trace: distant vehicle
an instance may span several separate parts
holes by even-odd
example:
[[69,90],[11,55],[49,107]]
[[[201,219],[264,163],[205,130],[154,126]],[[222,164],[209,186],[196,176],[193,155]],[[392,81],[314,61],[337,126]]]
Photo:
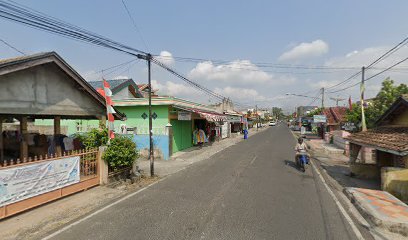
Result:
[[269,121],[269,126],[276,126],[276,122],[271,121],[270,123]]

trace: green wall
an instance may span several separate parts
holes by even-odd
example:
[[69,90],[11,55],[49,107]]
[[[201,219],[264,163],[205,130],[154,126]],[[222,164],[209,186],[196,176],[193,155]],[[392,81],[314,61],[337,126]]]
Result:
[[[127,127],[137,127],[138,131],[138,134],[144,134],[144,133],[148,134],[149,121],[148,117],[145,119],[142,118],[143,112],[148,116],[149,113],[148,106],[116,106],[115,108],[119,111],[126,114],[127,121],[115,121],[115,127],[125,123]],[[153,134],[164,134],[165,127],[169,122],[168,118],[169,116],[168,104],[163,106],[152,106],[152,114],[156,112],[157,118],[152,120],[153,130]]]
[[[68,128],[68,135],[70,135],[76,133],[77,133],[77,122],[81,123],[83,127],[84,131],[86,131],[86,129],[95,128],[99,127],[99,120],[80,120],[82,119],[74,120],[63,120],[65,119],[61,120],[61,126],[67,126]],[[52,126],[54,125],[54,120],[52,119],[36,119],[34,125],[39,125]]]

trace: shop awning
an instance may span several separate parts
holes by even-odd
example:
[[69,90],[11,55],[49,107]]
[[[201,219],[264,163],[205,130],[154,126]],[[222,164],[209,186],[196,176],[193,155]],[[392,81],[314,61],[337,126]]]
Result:
[[187,111],[199,114],[200,116],[201,117],[206,119],[207,121],[212,122],[222,122],[227,120],[227,118],[225,115],[215,112],[209,111],[205,111],[200,109],[183,107],[177,106],[173,106],[176,108]]

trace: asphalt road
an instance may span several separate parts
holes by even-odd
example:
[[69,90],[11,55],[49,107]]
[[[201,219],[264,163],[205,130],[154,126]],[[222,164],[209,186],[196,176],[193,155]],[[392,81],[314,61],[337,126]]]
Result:
[[286,126],[281,125],[268,129],[218,153],[210,159],[197,163],[192,166],[109,208],[57,235],[52,239],[114,239],[118,240],[129,239],[269,239],[355,239],[350,227],[336,207],[335,203],[311,167],[304,174],[293,167],[294,149],[295,140]]

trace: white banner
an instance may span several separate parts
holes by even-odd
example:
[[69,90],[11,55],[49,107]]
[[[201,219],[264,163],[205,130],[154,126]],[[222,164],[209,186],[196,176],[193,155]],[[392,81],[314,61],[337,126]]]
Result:
[[191,120],[191,112],[183,112],[179,111],[178,114],[178,120],[184,120],[188,121]]
[[26,199],[64,187],[76,183],[80,182],[80,159],[79,155],[74,157],[68,157],[56,160],[46,161],[43,162],[30,164],[18,167],[14,167],[0,170],[0,207],[6,205]]
[[221,126],[221,135],[222,139],[227,138],[228,136],[228,131],[229,127],[227,126],[230,124],[226,123],[225,124]]

